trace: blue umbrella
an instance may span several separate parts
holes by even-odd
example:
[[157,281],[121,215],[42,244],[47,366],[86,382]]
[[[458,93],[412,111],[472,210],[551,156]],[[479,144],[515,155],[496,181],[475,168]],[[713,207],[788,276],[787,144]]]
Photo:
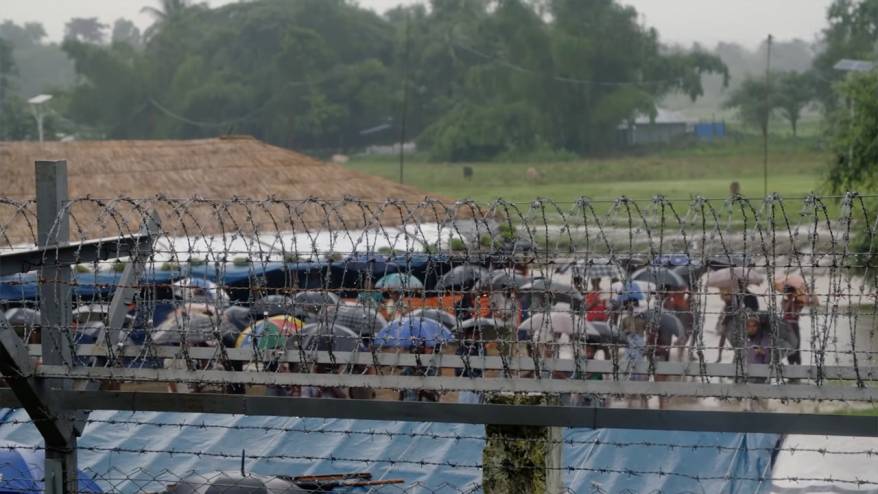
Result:
[[403,273],[392,273],[383,277],[375,284],[375,288],[380,289],[403,290],[419,290],[424,288],[423,283],[415,276]]
[[[1,441],[0,446],[0,494],[13,494],[43,492],[44,488],[44,451],[10,441]],[[81,471],[79,472],[78,493],[103,493],[102,489],[89,477]]]
[[646,296],[639,285],[635,282],[629,280],[622,288],[614,299],[615,303],[622,303],[632,301],[641,301],[646,299]]
[[379,347],[412,349],[422,344],[426,347],[434,347],[442,343],[454,341],[454,335],[442,324],[432,319],[417,317],[404,317],[404,318],[392,321],[380,331],[373,340],[375,345]]

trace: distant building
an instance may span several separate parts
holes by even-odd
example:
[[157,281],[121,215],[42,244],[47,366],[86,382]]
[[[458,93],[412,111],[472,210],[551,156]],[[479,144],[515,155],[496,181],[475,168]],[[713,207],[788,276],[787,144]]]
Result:
[[726,126],[724,121],[709,121],[705,122],[700,122],[694,125],[693,134],[700,141],[706,141],[710,142],[716,139],[720,139],[726,137]]
[[656,117],[652,118],[648,115],[640,114],[631,122],[627,122],[619,127],[621,142],[625,145],[633,146],[659,144],[667,144],[691,132],[692,124],[685,116],[677,112],[657,107]]

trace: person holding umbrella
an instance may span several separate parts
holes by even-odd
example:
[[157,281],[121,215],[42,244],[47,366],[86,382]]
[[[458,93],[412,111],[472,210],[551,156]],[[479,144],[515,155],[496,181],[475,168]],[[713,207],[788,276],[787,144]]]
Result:
[[[776,280],[773,287],[784,295],[781,306],[782,318],[788,325],[795,335],[797,341],[801,343],[800,326],[800,316],[801,312],[807,305],[816,304],[816,297],[811,296],[808,291],[806,282],[803,277],[796,275],[790,275],[781,280]],[[799,345],[787,356],[788,363],[792,365],[801,365],[801,355]]]
[[393,273],[385,276],[378,280],[375,287],[381,290],[385,293],[385,302],[380,311],[387,321],[405,315],[409,308],[404,297],[417,291],[423,290],[424,286],[420,279],[411,274],[401,273]]
[[[400,319],[393,320],[378,333],[373,340],[373,345],[383,351],[401,351],[424,355],[434,356],[442,352],[447,344],[455,341],[454,335],[444,326],[435,320],[424,317],[417,317],[407,316]],[[399,391],[399,401],[439,401],[440,395],[438,391],[418,389],[407,389]],[[417,368],[411,367],[404,367],[400,375],[434,376],[439,374],[440,369],[431,362],[425,366],[420,364]]]
[[707,286],[719,289],[724,306],[717,323],[717,332],[720,336],[718,351],[717,362],[721,361],[723,349],[727,340],[731,341],[733,348],[740,347],[741,331],[735,331],[735,322],[741,312],[745,309],[754,312],[759,311],[759,302],[757,296],[747,288],[751,285],[761,284],[765,278],[750,267],[731,267],[708,273]]

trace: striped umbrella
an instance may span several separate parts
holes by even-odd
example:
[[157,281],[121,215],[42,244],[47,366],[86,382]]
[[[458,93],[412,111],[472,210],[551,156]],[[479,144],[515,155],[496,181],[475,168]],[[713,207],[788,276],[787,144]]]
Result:
[[244,329],[238,337],[235,348],[253,348],[254,342],[259,350],[277,350],[285,348],[287,338],[300,330],[303,326],[303,322],[300,320],[291,316],[282,315],[272,317],[259,321]]

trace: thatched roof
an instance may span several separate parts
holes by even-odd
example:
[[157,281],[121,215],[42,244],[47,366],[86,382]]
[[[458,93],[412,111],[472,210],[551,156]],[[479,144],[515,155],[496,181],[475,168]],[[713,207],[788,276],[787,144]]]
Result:
[[255,199],[273,196],[284,199],[305,199],[311,197],[339,199],[349,196],[375,201],[390,197],[416,202],[423,200],[426,194],[412,187],[401,185],[388,180],[359,173],[335,164],[323,162],[289,150],[269,145],[250,137],[230,137],[226,138],[181,141],[115,141],[33,142],[0,142],[0,173],[4,178],[4,189],[0,195],[15,198],[34,198],[34,160],[67,159],[71,197],[95,196],[104,197],[126,196],[144,198],[159,194],[179,198],[198,196],[215,200],[237,196]]
[[[142,205],[158,209],[168,233],[179,233],[184,230],[212,233],[237,229],[243,231],[333,227],[354,227],[401,224],[406,216],[422,221],[437,220],[437,208],[422,206],[427,194],[414,188],[357,172],[336,164],[326,163],[289,150],[269,145],[248,136],[185,141],[89,141],[37,143],[33,142],[0,142],[0,172],[3,188],[0,192],[0,244],[32,241],[33,236],[25,218],[29,213],[15,212],[9,201],[31,201],[34,197],[34,161],[64,159],[68,161],[70,198],[90,197],[108,199],[127,197],[146,200]],[[102,206],[86,200],[73,207],[76,222],[71,228],[74,237],[113,236],[121,217],[126,229],[135,228],[141,223],[134,206],[119,206],[109,215],[104,212],[103,227],[96,225]],[[185,220],[170,213],[180,203],[163,199],[191,199],[195,197],[216,200],[239,198],[257,202],[251,206],[239,205],[218,213],[216,203],[185,206],[193,215]],[[416,211],[402,214],[396,206],[388,207],[388,198],[397,199]],[[300,202],[316,197],[325,202]],[[364,207],[375,213],[364,214]]]

